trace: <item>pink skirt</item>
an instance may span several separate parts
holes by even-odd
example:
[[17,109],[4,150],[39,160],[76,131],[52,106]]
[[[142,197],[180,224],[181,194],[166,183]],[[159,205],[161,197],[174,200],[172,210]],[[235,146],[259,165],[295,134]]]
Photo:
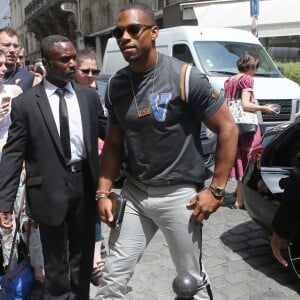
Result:
[[245,137],[239,136],[237,151],[237,152],[234,164],[232,168],[229,176],[229,180],[242,180],[243,175],[247,165],[250,158],[249,155],[251,150],[260,142],[261,138],[261,132],[259,127],[254,135],[244,136]]

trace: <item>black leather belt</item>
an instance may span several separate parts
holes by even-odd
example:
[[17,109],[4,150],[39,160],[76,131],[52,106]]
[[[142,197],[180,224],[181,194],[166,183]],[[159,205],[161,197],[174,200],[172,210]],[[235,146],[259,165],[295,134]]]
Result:
[[67,169],[68,173],[74,173],[81,172],[83,170],[85,161],[83,160],[81,161],[75,162],[68,165],[67,164]]

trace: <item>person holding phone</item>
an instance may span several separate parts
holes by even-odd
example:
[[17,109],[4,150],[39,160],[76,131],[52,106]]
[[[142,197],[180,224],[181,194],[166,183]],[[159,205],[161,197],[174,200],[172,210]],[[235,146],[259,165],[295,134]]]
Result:
[[[5,74],[7,70],[6,63],[6,59],[4,51],[0,48],[0,160],[2,153],[2,149],[6,142],[8,130],[8,128],[11,122],[10,117],[10,103],[12,98],[22,93],[22,89],[16,85],[7,85],[3,84]],[[2,237],[1,243],[3,255],[3,267],[7,266],[12,242],[12,237],[13,233],[11,229],[11,231],[5,231],[0,228],[0,233]],[[13,258],[13,264],[17,264],[17,257],[16,252]]]
[[[12,99],[24,92],[20,86],[13,84],[4,84],[6,71],[7,72],[5,51],[0,48],[0,161],[2,154],[2,150],[7,141],[8,131],[11,122],[10,111]],[[32,289],[31,296],[36,295],[42,295],[44,292],[44,277],[43,260],[39,232],[34,224],[31,229],[31,233],[29,250],[31,259],[31,263],[34,269],[35,281]],[[2,237],[1,243],[3,256],[3,267],[5,268],[8,264],[13,239],[14,231],[13,229],[2,229],[0,226],[0,233]],[[19,209],[22,191],[23,191],[25,178],[25,171],[23,169],[16,198],[16,207]],[[27,228],[28,218],[23,207],[21,215],[21,225],[23,229]],[[15,249],[12,262],[16,266],[18,259],[18,251]],[[23,241],[26,241],[27,229],[21,232]]]
[[6,61],[5,65],[6,65],[7,70],[4,77],[4,83],[8,85],[8,84],[13,85],[17,85],[21,87],[23,91],[27,90],[33,86],[34,76],[33,74],[22,67],[19,66],[17,61],[18,59],[19,52],[21,49],[19,42],[19,39],[15,30],[9,27],[5,27],[0,29],[0,48],[3,49],[5,55]]
[[6,73],[7,69],[6,64],[6,59],[4,50],[0,49],[0,152],[2,152],[2,148],[6,141],[8,130],[8,128],[10,124],[10,105],[11,99],[17,96],[23,92],[21,88],[17,85],[7,85],[3,83],[4,81],[4,77]]

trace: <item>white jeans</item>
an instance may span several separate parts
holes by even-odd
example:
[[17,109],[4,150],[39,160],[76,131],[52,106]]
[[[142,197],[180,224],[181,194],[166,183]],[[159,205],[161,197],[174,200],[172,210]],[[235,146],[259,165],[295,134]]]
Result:
[[159,228],[161,230],[168,244],[171,257],[176,269],[177,273],[189,273],[196,278],[198,285],[198,291],[193,299],[210,299],[207,290],[209,287],[209,279],[205,271],[201,261],[202,235],[202,224],[190,222],[190,217],[192,210],[186,208],[186,202],[192,198],[196,192],[196,187],[192,184],[185,184],[162,186],[147,186],[129,178],[125,183],[122,190],[122,194],[127,200],[127,204],[123,221],[120,230],[112,229],[110,235],[108,243],[110,251],[105,264],[103,281],[96,294],[96,299],[123,299],[127,291],[127,285],[133,274],[136,264],[142,256],[144,251]]

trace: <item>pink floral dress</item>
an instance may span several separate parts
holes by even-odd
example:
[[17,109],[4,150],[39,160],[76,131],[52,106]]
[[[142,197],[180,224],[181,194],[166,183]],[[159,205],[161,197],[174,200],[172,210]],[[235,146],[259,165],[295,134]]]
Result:
[[[229,180],[241,180],[244,174],[247,164],[249,160],[249,154],[252,148],[259,143],[261,138],[261,134],[259,126],[255,134],[247,136],[239,136],[237,153],[236,156],[235,161],[230,173]],[[236,98],[240,98],[241,92],[245,90],[251,93],[251,102],[255,102],[255,99],[253,91],[254,80],[252,76],[249,75],[245,75],[238,80],[233,77],[228,78],[224,83],[225,93],[225,100],[228,101],[232,100]]]

